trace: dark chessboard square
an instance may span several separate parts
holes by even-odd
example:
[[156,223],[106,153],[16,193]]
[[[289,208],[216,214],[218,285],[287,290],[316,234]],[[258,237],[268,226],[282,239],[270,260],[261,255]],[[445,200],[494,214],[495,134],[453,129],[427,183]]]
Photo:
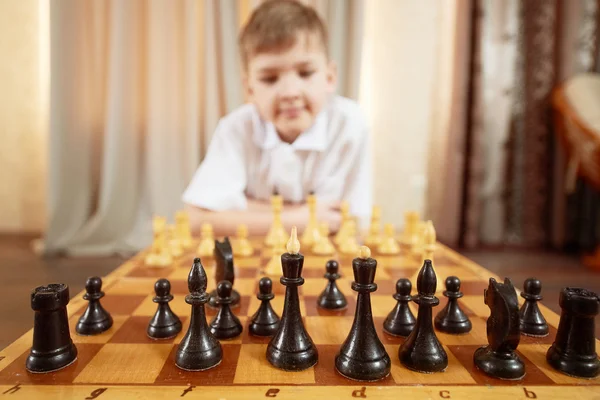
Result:
[[[318,349],[319,353],[319,360],[315,367],[315,380],[317,385],[336,386],[357,386],[357,390],[362,386],[389,386],[395,384],[391,374],[384,379],[373,382],[367,382],[351,380],[341,375],[335,368],[335,357],[339,351],[340,347],[339,345],[319,345]],[[392,358],[396,355],[390,354],[390,357]]]
[[[481,296],[481,300],[483,303],[484,299],[483,300],[484,289],[488,289],[488,282],[484,281],[461,280],[460,287],[460,291],[465,295],[477,295]],[[459,280],[462,277],[458,276]],[[442,290],[444,289],[442,285]]]
[[174,345],[161,371],[155,380],[155,384],[160,385],[186,385],[191,384],[199,386],[208,386],[229,385],[233,384],[235,374],[239,356],[241,345],[237,344],[222,344],[222,349],[223,357],[221,363],[215,367],[205,371],[186,371],[179,368],[175,365],[175,356],[178,346]]
[[[235,271],[235,278],[257,278],[257,282],[258,280],[258,273],[259,269],[257,268],[236,268]],[[234,282],[234,287],[235,285],[235,280]]]
[[[100,301],[103,307],[112,315],[131,315],[146,298],[146,295],[119,295],[115,294],[113,295],[105,295]],[[79,315],[83,313],[88,306],[88,302],[85,302],[79,310],[75,314]],[[153,288],[149,288],[149,292],[151,292]]]
[[503,385],[511,386],[516,385],[524,385],[528,386],[535,385],[552,385],[553,381],[549,378],[533,363],[521,353],[517,350],[517,352],[525,364],[525,369],[526,373],[524,378],[520,380],[505,380],[494,378],[485,374],[475,366],[473,358],[474,352],[481,346],[465,345],[449,345],[448,348],[472,376],[479,385],[490,385],[494,386]]
[[26,370],[25,366],[26,360],[30,353],[30,349],[17,358],[9,365],[0,372],[0,384],[7,384],[14,385],[15,383],[26,384],[42,384],[46,385],[67,384],[72,384],[74,380],[90,361],[99,351],[105,345],[101,344],[80,344],[76,344],[78,353],[77,358],[73,363],[60,370],[48,373],[31,373]]
[[346,296],[347,304],[346,308],[342,309],[335,310],[327,309],[322,308],[317,305],[318,296],[303,296],[304,304],[305,304],[306,316],[353,316],[355,312],[356,306],[356,302],[355,298],[351,296]]
[[391,280],[393,279],[383,280],[378,280],[376,275],[375,282],[377,285],[377,290],[375,293],[378,295],[390,295],[390,296],[396,293],[396,280],[398,279]]
[[[152,317],[144,316],[132,316],[121,326],[108,342],[111,343],[140,343],[149,344],[158,343],[162,344],[174,342],[175,337],[168,339],[158,340],[148,337],[147,330],[148,325]],[[180,317],[182,324],[186,321],[187,317]]]
[[401,345],[405,340],[406,338],[398,336],[391,335],[387,333],[383,330],[383,324],[385,320],[385,317],[375,317],[373,318],[376,330],[376,331],[381,342],[386,345],[391,344]]
[[[187,280],[171,279],[169,279],[170,285],[171,283],[171,288],[170,293],[175,296],[178,295],[183,296],[187,296],[189,293],[188,283]],[[148,293],[152,293],[151,291]]]

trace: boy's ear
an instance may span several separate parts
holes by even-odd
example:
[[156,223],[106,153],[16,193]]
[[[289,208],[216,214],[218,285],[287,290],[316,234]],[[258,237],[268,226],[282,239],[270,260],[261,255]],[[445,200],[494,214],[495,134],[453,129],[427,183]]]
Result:
[[252,98],[253,92],[253,91],[249,83],[249,81],[247,73],[244,73],[242,77],[242,81],[245,95],[247,100],[249,100]]
[[336,91],[337,87],[338,72],[338,68],[337,64],[334,60],[330,60],[328,64],[327,71],[327,80],[329,92],[332,93]]

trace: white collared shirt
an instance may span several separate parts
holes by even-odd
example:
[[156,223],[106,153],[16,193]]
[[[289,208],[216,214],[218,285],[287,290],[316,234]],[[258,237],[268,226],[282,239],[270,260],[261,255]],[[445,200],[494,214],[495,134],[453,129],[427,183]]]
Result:
[[303,202],[311,191],[315,192],[318,201],[338,201],[347,200],[352,214],[358,216],[362,225],[369,219],[372,205],[372,184],[369,130],[364,116],[357,103],[341,96],[334,96],[315,120],[312,127],[298,136],[294,142],[289,144],[281,140],[272,123],[262,120],[255,106],[251,104],[243,105],[220,120],[217,127],[205,158],[197,170],[182,197],[184,203],[215,211],[233,209],[243,210],[247,207],[246,197],[268,201],[276,188],[286,201]]

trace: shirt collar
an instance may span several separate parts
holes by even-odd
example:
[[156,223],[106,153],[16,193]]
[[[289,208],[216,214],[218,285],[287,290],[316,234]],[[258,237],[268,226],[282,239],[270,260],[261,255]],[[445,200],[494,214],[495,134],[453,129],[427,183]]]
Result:
[[[289,144],[294,150],[325,151],[327,144],[327,112],[325,108],[315,119],[315,121],[311,127],[299,135],[293,143]],[[274,124],[261,119],[256,109],[254,117],[254,140],[256,144],[264,150],[271,149],[284,142],[282,141],[276,131]]]

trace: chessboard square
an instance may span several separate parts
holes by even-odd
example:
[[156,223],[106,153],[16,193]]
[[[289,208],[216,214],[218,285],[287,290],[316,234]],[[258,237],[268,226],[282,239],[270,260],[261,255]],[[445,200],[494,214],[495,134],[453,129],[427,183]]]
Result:
[[446,370],[442,372],[432,373],[424,373],[411,370],[405,367],[400,361],[398,356],[399,346],[389,345],[385,345],[386,349],[392,360],[392,364],[391,373],[396,384],[413,385],[460,384],[464,385],[476,383],[469,372],[450,351],[447,346],[443,346],[448,356],[448,366]]
[[[129,316],[144,300],[148,296],[142,295],[114,295],[108,296],[109,295],[103,297],[100,301],[103,307],[110,313],[113,318],[118,315]],[[72,315],[82,315],[88,305],[87,301]]]
[[62,369],[49,373],[31,373],[27,371],[25,367],[27,359],[30,353],[30,349],[28,349],[7,366],[0,372],[0,384],[14,385],[16,383],[25,384],[60,385],[70,385],[90,361],[100,350],[105,345],[97,343],[80,343],[76,345],[78,354],[76,359],[73,363]]
[[258,292],[258,280],[250,278],[235,278],[233,287],[240,295],[253,296]]
[[[133,311],[132,315],[137,316],[146,316],[151,317],[157,312],[158,304],[153,301],[154,295],[152,295],[148,295],[140,305]],[[191,311],[191,306],[185,302],[185,296],[180,295],[174,297],[169,303],[171,310],[177,315],[188,315]]]
[[115,294],[126,295],[130,295],[134,294],[141,295],[147,295],[153,291],[154,285],[158,278],[147,277],[133,278],[124,277],[114,282],[105,292],[108,297]]
[[382,268],[395,269],[411,269],[420,267],[416,261],[409,255],[405,254],[401,254],[396,256],[388,256],[380,255],[375,257],[378,263],[378,267]]
[[352,326],[354,318],[352,317],[305,317],[305,326],[307,331],[316,345],[323,344],[342,344],[348,336]]
[[170,281],[175,280],[187,281],[188,277],[191,267],[179,267],[172,270],[172,271],[167,277]]
[[[174,338],[166,339],[152,339],[147,334],[147,328],[152,317],[146,316],[131,316],[112,337],[108,343],[141,343],[145,344],[160,343],[173,343]],[[187,317],[183,317],[182,319],[184,322]]]
[[173,271],[177,269],[175,266],[161,267],[149,267],[141,264],[129,272],[126,276],[132,278],[154,278],[158,279],[165,276],[168,276],[173,273]]
[[314,366],[302,371],[284,371],[276,368],[269,363],[266,358],[267,345],[259,344],[244,344],[241,348],[234,379],[234,384],[268,384],[272,385],[279,384],[315,384]]
[[371,294],[371,304],[372,312],[374,317],[386,317],[394,307],[397,302],[393,297],[389,295],[385,295]]
[[303,294],[310,296],[316,296],[320,295],[325,288],[329,280],[322,278],[306,278],[303,287]]
[[135,343],[121,344],[109,343],[104,345],[73,382],[77,383],[99,383],[112,384],[153,383],[160,372],[172,348],[172,344],[139,344]]
[[487,320],[490,315],[490,309],[484,302],[483,295],[465,295],[460,299],[461,305],[465,306],[473,312],[474,314]]
[[556,384],[564,384],[568,385],[572,384],[581,385],[598,385],[600,382],[600,376],[590,379],[586,379],[569,376],[564,374],[550,366],[546,360],[546,354],[550,346],[539,344],[527,344],[525,345],[519,345],[518,350],[533,363],[538,366],[540,370]]
[[82,314],[76,314],[69,319],[69,328],[71,335],[72,340],[75,344],[84,343],[107,343],[115,334],[121,327],[129,317],[120,315],[113,316],[113,325],[107,330],[99,334],[93,335],[89,335],[83,336],[76,333],[76,326]]
[[332,259],[336,259],[335,255],[328,256],[306,255],[304,261],[304,269],[321,269],[325,273],[325,267],[328,261]]
[[234,262],[236,267],[244,269],[247,268],[252,268],[256,269],[256,268],[260,267],[261,260],[259,256],[243,257],[236,256]]
[[[273,309],[277,315],[282,316],[285,296],[283,295],[276,295],[270,302]],[[249,300],[249,305],[247,309],[245,314],[240,313],[239,315],[243,315],[252,316],[258,309],[260,305],[261,301],[255,297],[251,297]],[[300,305],[300,312],[303,316],[307,315],[305,305],[303,300],[302,302],[302,296],[299,297],[301,298]]]
[[203,371],[188,371],[180,369],[175,363],[175,357],[179,346],[174,345],[162,369],[154,382],[157,385],[182,385],[186,386],[191,384],[199,386],[232,385],[241,346],[238,344],[225,343],[221,342],[222,348],[222,359],[220,364],[210,369]]
[[434,267],[436,274],[438,282],[438,289],[445,290],[445,281],[447,277],[452,276],[457,276],[462,282],[471,281],[477,281],[481,282],[481,278],[470,269],[462,266],[455,265],[453,266],[437,265],[434,259]]
[[435,332],[439,340],[446,345],[477,345],[481,346],[487,344],[487,333],[486,320],[480,317],[472,316],[470,318],[472,325],[472,329],[470,332],[463,334],[450,334],[442,332],[436,329]]

